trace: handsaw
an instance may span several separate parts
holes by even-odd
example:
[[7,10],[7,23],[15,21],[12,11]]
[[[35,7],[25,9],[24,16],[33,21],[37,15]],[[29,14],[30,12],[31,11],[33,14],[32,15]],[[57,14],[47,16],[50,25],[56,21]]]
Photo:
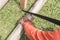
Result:
[[39,13],[33,13],[28,11],[22,10],[27,13],[28,13],[37,17],[45,20],[57,25],[60,26],[60,20],[57,20],[57,19],[46,16],[38,14]]
[[8,1],[9,0],[0,0],[0,9],[2,9]]
[[[8,40],[20,40],[20,39],[22,35],[23,29],[22,24],[18,23],[18,24],[11,34],[9,36],[7,39]],[[40,10],[41,10],[41,9],[45,3],[47,1],[45,0],[36,0],[35,4],[33,5],[29,11],[29,12],[36,13]],[[30,20],[34,17],[28,13],[25,15],[23,16],[25,16]],[[22,7],[21,5],[22,9],[25,9]]]

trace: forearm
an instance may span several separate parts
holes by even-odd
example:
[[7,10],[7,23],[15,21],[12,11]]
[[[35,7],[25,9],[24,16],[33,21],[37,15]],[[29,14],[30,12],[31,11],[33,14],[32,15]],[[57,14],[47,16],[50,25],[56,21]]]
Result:
[[29,30],[29,32],[36,30],[35,29],[35,28],[31,21],[26,21],[25,23],[24,21],[23,27],[24,25],[24,29],[25,31]]
[[34,25],[31,23],[33,22],[27,21],[22,25],[24,26],[24,30],[26,34],[29,39],[33,39],[31,33],[32,35],[32,33],[35,29]]

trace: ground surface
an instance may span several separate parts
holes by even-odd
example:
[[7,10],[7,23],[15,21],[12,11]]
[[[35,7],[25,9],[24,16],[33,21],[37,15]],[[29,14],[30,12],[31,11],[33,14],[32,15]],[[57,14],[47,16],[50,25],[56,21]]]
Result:
[[[17,20],[19,20],[22,16],[23,14],[24,16],[24,12],[22,12],[19,5],[19,1],[17,0],[18,1],[14,0],[10,0],[6,6],[1,10],[0,11],[0,40],[5,40],[5,39],[7,36],[12,30],[16,25]],[[42,15],[43,15],[53,18],[60,20],[60,0],[47,0],[46,4],[44,6],[40,12],[38,12]],[[41,29],[48,30],[50,29],[50,30],[53,29],[55,29],[59,27],[59,26],[47,21],[40,18],[40,19],[36,17],[35,18],[33,21],[33,22],[36,27]],[[34,1],[35,0],[29,0],[28,2],[28,6],[26,10],[28,10],[31,5]],[[24,34],[21,40],[27,40],[27,38],[25,36]],[[47,27],[52,27],[50,28],[52,29],[49,28]],[[47,28],[49,29],[46,29]]]

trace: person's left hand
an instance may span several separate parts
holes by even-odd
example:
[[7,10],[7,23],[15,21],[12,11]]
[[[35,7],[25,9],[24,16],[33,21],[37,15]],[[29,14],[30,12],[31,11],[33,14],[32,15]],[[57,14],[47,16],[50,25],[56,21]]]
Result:
[[22,24],[27,21],[30,20],[25,16],[21,18],[23,19],[20,20],[21,25]]

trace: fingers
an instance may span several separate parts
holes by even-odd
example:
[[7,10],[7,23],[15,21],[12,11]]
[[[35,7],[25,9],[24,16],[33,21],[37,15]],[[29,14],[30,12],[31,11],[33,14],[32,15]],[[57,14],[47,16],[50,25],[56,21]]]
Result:
[[30,20],[25,16],[21,18],[23,19],[20,20],[21,25],[22,24],[27,21]]

